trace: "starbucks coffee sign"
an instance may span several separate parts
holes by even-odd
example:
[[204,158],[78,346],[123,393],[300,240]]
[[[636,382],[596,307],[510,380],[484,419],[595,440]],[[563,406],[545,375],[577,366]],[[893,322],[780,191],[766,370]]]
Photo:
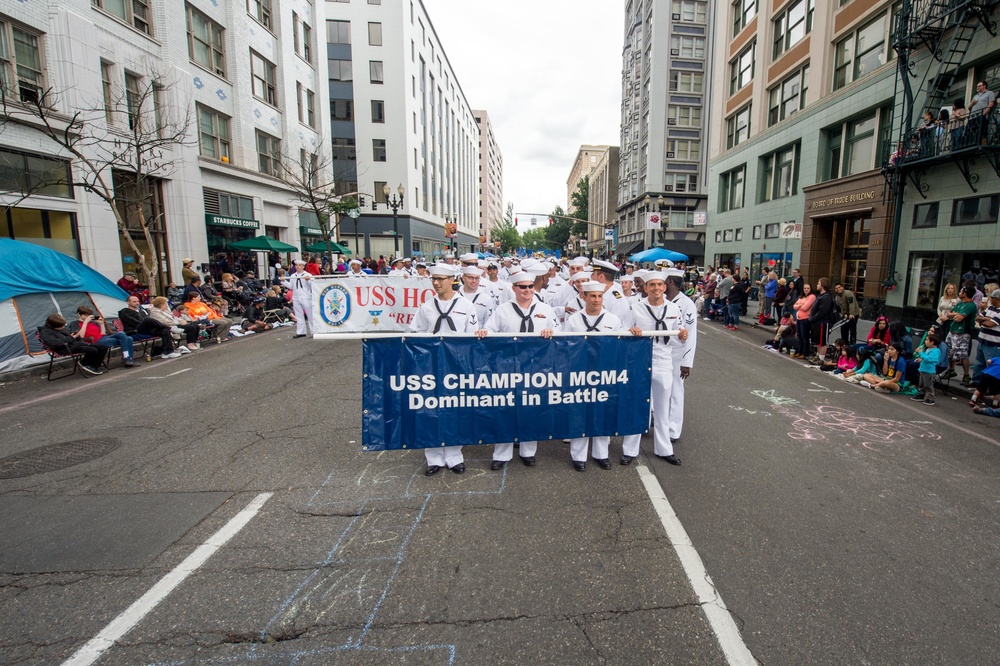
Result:
[[259,229],[260,225],[258,221],[251,219],[238,218],[209,214],[205,214],[206,225],[211,226],[219,226],[240,228],[249,229]]

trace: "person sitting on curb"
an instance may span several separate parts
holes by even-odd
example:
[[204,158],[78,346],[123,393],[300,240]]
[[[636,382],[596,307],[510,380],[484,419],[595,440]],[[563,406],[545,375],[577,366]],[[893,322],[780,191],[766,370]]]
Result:
[[902,357],[895,343],[890,343],[886,349],[880,374],[872,373],[865,374],[863,378],[875,391],[883,393],[896,393],[900,391],[905,375],[906,362]]
[[66,328],[66,319],[57,313],[53,313],[46,320],[45,325],[39,328],[39,335],[42,343],[47,348],[58,354],[84,354],[79,363],[82,372],[92,375],[99,375],[103,374],[99,367],[108,354],[109,347],[97,344],[90,344],[84,341],[84,330],[78,330],[72,333]]
[[151,317],[140,307],[139,300],[131,295],[126,301],[127,307],[119,310],[118,314],[123,326],[125,333],[135,340],[137,336],[159,337],[161,341],[161,349],[160,354],[164,356],[171,354],[175,351],[171,334],[170,325],[166,325]]
[[[88,306],[77,307],[78,321],[70,324],[69,328],[71,332],[82,331],[82,339],[89,343],[109,347],[119,346],[122,350],[123,363],[125,367],[131,367],[135,365],[133,358],[133,339],[124,332],[116,331],[112,333],[108,332],[104,318],[99,314],[95,316],[93,309]],[[139,299],[135,296],[129,296],[129,299]]]
[[188,314],[192,321],[198,323],[210,324],[214,326],[216,333],[216,342],[221,343],[228,336],[228,332],[233,323],[231,320],[223,317],[202,301],[200,292],[188,292],[184,306],[185,305]]
[[[969,402],[977,413],[985,413],[991,416],[1000,416],[1000,409],[995,409],[997,405],[997,396],[1000,395],[1000,361],[996,358],[989,358],[987,362],[980,379],[980,383],[976,388]],[[978,406],[978,402],[986,395],[993,395],[993,409],[986,411]]]

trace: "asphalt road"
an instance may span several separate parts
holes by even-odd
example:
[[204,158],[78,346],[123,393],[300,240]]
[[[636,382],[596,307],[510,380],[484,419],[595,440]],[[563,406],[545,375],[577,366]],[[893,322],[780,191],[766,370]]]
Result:
[[[293,340],[286,329],[88,380],[77,377],[50,383],[34,378],[0,385],[0,475],[26,474],[0,480],[0,664],[58,664],[72,656],[171,572],[257,499],[261,510],[104,651],[97,664],[571,664],[726,663],[721,647],[634,466],[574,472],[565,443],[543,446],[535,469],[514,462],[503,472],[489,472],[490,447],[466,448],[468,472],[424,478],[421,452],[360,452],[360,342]],[[676,451],[685,463],[677,469],[645,454],[639,462],[656,475],[754,657],[764,664],[845,663],[993,663],[1000,647],[997,568],[1000,453],[995,443],[998,421],[972,415],[965,402],[941,397],[934,408],[844,384],[758,347],[760,332],[727,333],[713,324],[703,328],[697,362],[688,390],[688,424]],[[61,449],[29,450],[82,440]]]

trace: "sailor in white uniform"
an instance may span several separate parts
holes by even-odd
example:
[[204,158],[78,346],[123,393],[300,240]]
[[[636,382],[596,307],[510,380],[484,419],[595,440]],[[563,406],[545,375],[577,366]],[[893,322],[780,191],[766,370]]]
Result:
[[671,345],[673,368],[673,381],[669,412],[669,434],[672,444],[681,437],[684,419],[685,380],[689,377],[695,355],[697,342],[697,313],[694,301],[683,292],[684,271],[677,269],[668,269],[665,273],[667,279],[665,297],[679,307],[682,325],[687,331],[687,339],[680,345]]
[[[487,333],[523,333],[527,335],[540,335],[545,338],[551,338],[553,332],[559,328],[559,324],[551,307],[535,299],[533,286],[535,282],[535,276],[526,270],[512,277],[515,299],[502,304],[494,311],[484,329]],[[513,443],[494,444],[493,460],[491,464],[491,470],[501,470],[513,456]],[[524,465],[535,466],[536,462],[537,441],[520,441],[519,446],[519,454]]]
[[584,294],[582,288],[584,284],[590,281],[591,275],[590,271],[581,271],[573,274],[569,280],[571,284],[577,293],[573,298],[564,303],[563,307],[564,320],[569,319],[571,315],[585,309],[585,305]]
[[487,322],[495,307],[491,293],[484,287],[480,285],[481,279],[480,269],[475,266],[464,266],[461,271],[461,277],[462,287],[456,292],[462,297],[473,303],[476,308],[477,318],[481,327]]
[[351,259],[349,263],[349,269],[346,277],[354,277],[359,278],[368,277],[368,274],[362,270],[362,262],[357,259]]
[[[674,454],[669,435],[669,418],[670,400],[673,383],[673,356],[671,348],[674,344],[680,346],[687,338],[687,332],[681,324],[681,316],[679,307],[665,298],[665,286],[666,276],[660,272],[652,271],[647,274],[646,285],[648,298],[634,309],[634,326],[630,329],[635,335],[644,331],[667,330],[679,330],[678,340],[665,336],[658,336],[653,339],[652,364],[651,409],[656,416],[653,429],[654,454],[674,465],[680,465],[681,461]],[[623,438],[623,455],[620,461],[622,465],[629,465],[639,453],[641,434],[629,434]]]
[[[431,280],[435,293],[435,297],[427,300],[419,307],[410,326],[411,332],[451,335],[476,332],[479,328],[474,305],[469,301],[460,297],[453,289],[454,267],[438,263],[430,268]],[[455,473],[460,474],[465,471],[464,459],[461,445],[424,449],[427,467],[424,474],[431,477],[446,466]]]
[[397,277],[410,278],[410,272],[404,268],[404,260],[400,257],[396,257],[391,264],[392,268],[388,273],[388,277]]
[[306,262],[301,259],[294,260],[295,272],[286,276],[282,281],[283,285],[292,290],[292,297],[293,311],[296,318],[296,333],[292,338],[299,338],[307,336],[307,318],[310,328],[313,320],[312,309],[312,275],[305,271]]
[[622,321],[623,327],[628,328],[634,327],[632,309],[629,301],[615,282],[618,274],[618,268],[612,263],[600,260],[595,260],[592,265],[594,270],[591,279],[601,283],[605,286],[604,308],[615,315]]
[[[603,308],[604,286],[597,282],[582,282],[582,288],[586,303],[585,309],[568,316],[563,328],[566,332],[581,333],[596,332],[603,333],[623,330],[621,322],[616,316]],[[610,436],[596,436],[591,438],[592,444],[592,456],[602,469],[610,469],[611,465],[608,459]],[[570,439],[571,458],[575,469],[582,472],[586,469],[588,437]]]

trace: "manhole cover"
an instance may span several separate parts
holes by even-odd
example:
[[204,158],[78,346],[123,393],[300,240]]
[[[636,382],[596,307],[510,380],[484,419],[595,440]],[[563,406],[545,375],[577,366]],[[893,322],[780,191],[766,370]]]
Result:
[[108,438],[71,441],[44,446],[0,459],[0,479],[13,479],[65,469],[103,456],[113,451],[121,445],[119,440]]

